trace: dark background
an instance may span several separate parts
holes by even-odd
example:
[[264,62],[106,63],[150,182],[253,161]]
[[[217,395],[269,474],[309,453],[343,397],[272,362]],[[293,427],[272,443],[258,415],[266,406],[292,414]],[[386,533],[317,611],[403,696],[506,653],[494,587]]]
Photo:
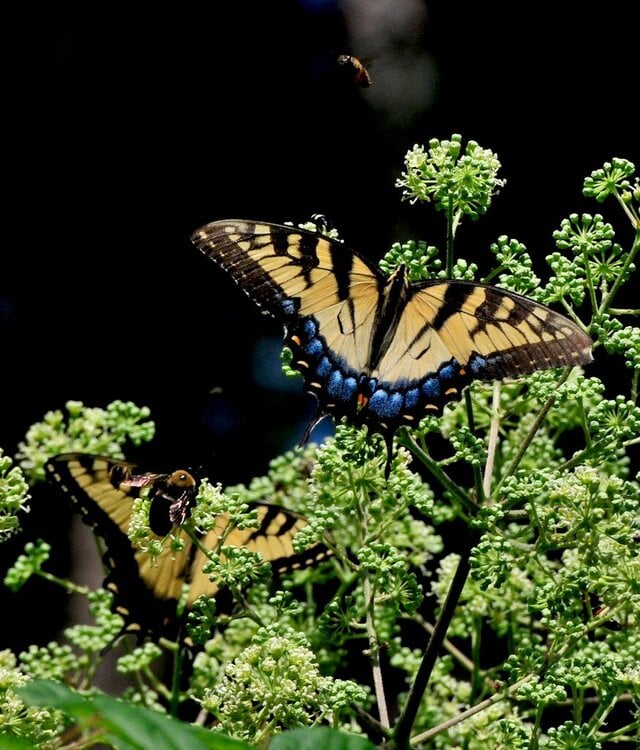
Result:
[[[345,2],[266,2],[236,2],[126,8],[95,4],[86,9],[27,7],[5,27],[6,72],[5,146],[8,234],[0,283],[0,330],[3,342],[1,447],[12,455],[30,425],[71,398],[98,407],[118,398],[150,406],[158,430],[153,444],[128,455],[164,467],[204,465],[211,479],[233,484],[264,472],[270,459],[295,444],[314,405],[297,382],[283,385],[279,370],[280,328],[260,315],[250,301],[189,243],[189,234],[201,224],[224,217],[302,222],[318,211],[328,216],[347,243],[375,260],[396,240],[424,239],[443,248],[444,222],[428,205],[410,207],[394,184],[410,146],[459,133],[498,153],[507,183],[487,216],[460,229],[458,251],[486,271],[487,247],[502,233],[522,240],[537,259],[536,273],[546,279],[545,255],[554,250],[551,233],[570,212],[603,210],[581,197],[583,177],[616,155],[637,161],[637,25],[631,3],[567,3],[503,4],[405,0]],[[335,65],[343,52],[371,61],[372,88],[361,89]],[[614,203],[603,209],[623,231],[629,230]]]
[[[338,3],[318,2],[214,3],[141,11],[37,11],[7,32],[15,47],[7,153],[13,164],[8,224],[16,231],[5,250],[0,289],[4,353],[0,446],[11,453],[29,425],[70,398],[100,407],[117,398],[150,406],[158,428],[151,455],[163,461],[203,464],[224,483],[247,480],[299,437],[313,402],[294,381],[288,394],[255,385],[255,359],[265,365],[261,378],[278,378],[280,327],[260,315],[249,300],[190,244],[189,235],[197,226],[220,217],[302,221],[317,211],[329,216],[347,243],[375,260],[395,241],[418,237],[443,247],[443,219],[429,206],[409,206],[394,186],[409,147],[458,132],[499,154],[507,184],[486,217],[462,225],[458,252],[482,264],[488,245],[503,233],[522,240],[538,260],[537,273],[546,278],[545,255],[554,249],[550,234],[571,211],[600,209],[581,198],[582,179],[610,157],[640,157],[632,108],[637,104],[636,29],[628,3],[611,3],[558,16],[551,4],[503,6],[408,1]],[[372,88],[362,90],[336,68],[337,55],[346,52],[371,60]],[[255,338],[272,335],[272,350],[256,357]],[[624,228],[615,205],[604,208]]]

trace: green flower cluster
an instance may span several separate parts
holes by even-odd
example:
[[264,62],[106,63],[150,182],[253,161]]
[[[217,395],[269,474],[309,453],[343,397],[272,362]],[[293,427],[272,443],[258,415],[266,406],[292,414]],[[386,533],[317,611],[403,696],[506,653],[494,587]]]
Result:
[[13,591],[18,591],[29,579],[32,575],[40,573],[42,566],[49,558],[51,551],[51,545],[40,539],[35,542],[27,542],[24,549],[24,553],[18,556],[13,565],[7,570],[4,580],[4,584]]
[[20,526],[19,513],[28,511],[28,504],[30,499],[29,488],[22,471],[19,467],[13,465],[11,458],[3,454],[0,448],[0,541],[7,538],[16,532]]
[[213,688],[206,690],[202,699],[202,707],[214,715],[218,723],[217,729],[240,739],[246,738],[263,745],[282,729],[308,726],[322,722],[337,726],[346,708],[353,703],[364,703],[367,697],[365,689],[353,682],[322,676],[315,656],[304,634],[291,630],[277,632],[271,628],[261,628],[256,632],[251,642],[233,661],[226,664],[218,684]]
[[122,459],[122,445],[129,439],[135,446],[152,439],[155,431],[154,422],[146,420],[150,413],[148,407],[138,407],[131,402],[114,401],[105,408],[87,407],[77,401],[68,401],[66,405],[67,415],[59,410],[47,412],[42,421],[31,426],[27,432],[25,440],[19,443],[17,455],[22,469],[32,482],[44,479],[44,465],[50,457],[64,452],[77,451],[104,455]]
[[[135,503],[130,536],[139,551],[170,556],[191,542],[208,559],[203,571],[228,592],[221,592],[218,599],[200,598],[186,618],[191,643],[199,648],[188,676],[183,642],[148,641],[118,659],[117,671],[133,680],[122,697],[173,714],[195,700],[201,705],[198,722],[265,747],[277,733],[318,724],[364,728],[390,749],[427,745],[445,750],[591,749],[638,736],[640,730],[640,476],[632,469],[632,451],[640,444],[640,331],[634,323],[640,311],[618,307],[618,293],[637,273],[640,191],[633,164],[616,158],[585,180],[584,194],[601,202],[611,195],[633,226],[634,238],[627,248],[603,213],[570,214],[554,234],[556,250],[547,258],[551,274],[545,285],[539,280],[526,246],[502,235],[491,246],[495,267],[482,279],[553,305],[558,303],[594,340],[596,358],[615,355],[629,368],[614,382],[591,375],[589,366],[571,372],[545,369],[513,382],[473,383],[443,416],[426,418],[413,430],[400,428],[394,439],[389,475],[385,439],[365,428],[338,423],[334,439],[285,453],[271,463],[267,475],[226,489],[203,481],[190,518],[179,531],[159,540],[148,528],[149,499],[143,493]],[[494,153],[457,135],[409,150],[399,185],[403,199],[430,202],[447,216],[447,263],[423,240],[393,244],[380,266],[388,274],[401,263],[411,279],[477,278],[476,263],[452,255],[456,227],[465,215],[477,219],[503,184]],[[101,591],[88,596],[93,623],[65,630],[65,642],[32,647],[19,656],[0,653],[0,727],[34,740],[49,740],[62,730],[58,714],[29,714],[14,689],[33,676],[67,682],[79,689],[93,690],[95,670],[121,630],[122,619],[111,611],[111,596]],[[32,483],[41,478],[44,460],[54,453],[76,450],[119,456],[123,442],[136,443],[154,434],[147,410],[117,401],[105,410],[67,403],[68,416],[50,411],[20,446],[21,465]],[[271,567],[248,549],[227,544],[232,530],[258,526],[255,503],[274,503],[301,513],[308,523],[294,538],[294,552],[322,542],[332,553],[324,564],[287,575],[271,577]],[[41,541],[28,544],[4,582],[16,591],[31,574],[78,591],[44,570],[50,547]],[[13,518],[29,499],[22,471],[0,455],[0,503],[6,498],[7,518]],[[158,664],[167,659],[174,672],[170,688],[158,677]],[[335,236],[322,218],[314,217],[313,229]],[[214,549],[203,549],[202,533],[218,538]],[[224,608],[222,593],[233,594],[234,609]],[[358,674],[360,684],[336,676]]]
[[60,711],[41,707],[27,706],[19,694],[19,690],[31,680],[18,666],[16,657],[10,650],[0,650],[0,737],[15,738],[30,743],[35,747],[54,747],[65,726],[64,717]]
[[448,140],[430,139],[428,151],[422,145],[415,145],[405,156],[405,171],[395,184],[403,190],[403,199],[411,201],[433,202],[437,210],[449,211],[452,207],[455,214],[466,215],[476,219],[488,210],[493,196],[505,184],[504,180],[496,178],[500,163],[494,153],[472,140],[463,148],[461,135],[455,134]]

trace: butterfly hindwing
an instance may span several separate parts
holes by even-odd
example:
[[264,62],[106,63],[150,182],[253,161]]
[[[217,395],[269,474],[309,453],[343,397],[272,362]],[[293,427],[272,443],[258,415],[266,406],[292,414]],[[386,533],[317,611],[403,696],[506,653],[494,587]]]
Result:
[[[157,512],[158,516],[163,508],[165,518],[158,522],[165,528],[174,503],[167,501],[179,497],[178,510],[184,510],[183,491],[192,488],[193,475],[183,470],[166,474],[141,473],[135,464],[83,453],[68,453],[51,458],[46,465],[47,478],[65,495],[81,513],[84,521],[93,528],[105,547],[103,559],[107,573],[104,586],[113,593],[115,609],[125,620],[125,630],[142,634],[153,632],[174,635],[177,628],[176,606],[185,585],[187,609],[199,595],[215,597],[219,587],[201,570],[207,558],[180,526],[168,525],[182,541],[184,547],[177,551],[165,546],[158,556],[153,557],[133,546],[127,535],[135,498],[147,486],[153,509],[155,492],[165,500]],[[277,573],[290,569],[314,564],[330,555],[328,550],[321,542],[300,553],[293,552],[292,538],[307,523],[303,516],[275,505],[259,502],[256,506],[260,526],[256,529],[229,528],[230,520],[226,513],[217,517],[215,529],[201,536],[200,542],[207,550],[218,550],[223,539],[226,546],[245,546],[251,550],[261,552]]]
[[[327,558],[329,554],[327,547],[321,543],[315,544],[301,552],[295,552],[293,546],[293,538],[308,523],[302,515],[278,506],[260,502],[256,507],[259,524],[258,528],[233,528],[225,535],[225,546],[245,547],[253,552],[259,552],[265,560],[271,564],[275,573],[281,574],[291,570],[312,566]],[[216,547],[229,522],[228,516],[219,516],[215,529],[207,533],[202,539],[203,546],[208,549]],[[191,604],[197,597],[203,594],[212,595],[209,589],[213,584],[201,576],[193,579],[188,593],[187,604]],[[199,549],[194,556],[193,570],[201,570],[206,560],[205,555]]]
[[105,457],[79,453],[70,453],[57,456],[49,460],[45,467],[48,479],[67,496],[87,524],[91,526],[104,545],[103,561],[107,571],[104,586],[113,593],[115,610],[125,618],[125,631],[142,632],[164,627],[175,615],[176,602],[188,570],[188,549],[173,556],[168,548],[158,556],[153,565],[148,555],[134,549],[127,535],[134,501],[139,494],[140,487],[120,484],[137,471],[134,464]]
[[459,399],[463,388],[475,379],[489,380],[523,375],[539,369],[591,362],[591,340],[575,323],[545,306],[520,295],[491,286],[456,280],[411,282],[403,265],[388,278],[340,242],[295,227],[239,220],[225,220],[208,224],[194,233],[191,239],[209,258],[226,270],[254,302],[285,324],[285,345],[292,350],[292,365],[302,373],[306,388],[319,399],[318,416],[329,413],[383,433],[389,446],[394,431],[402,424],[416,424],[425,414],[439,415],[447,402]]

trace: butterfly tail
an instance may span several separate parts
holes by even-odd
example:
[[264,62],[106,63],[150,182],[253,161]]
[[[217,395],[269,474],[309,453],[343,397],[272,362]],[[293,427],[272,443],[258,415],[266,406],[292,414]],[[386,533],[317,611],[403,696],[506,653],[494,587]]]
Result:
[[298,447],[303,447],[309,440],[312,430],[326,417],[330,415],[319,403],[314,414],[307,425],[298,443]]
[[388,480],[390,474],[391,466],[393,458],[393,433],[387,432],[383,434],[387,452],[387,458],[385,466],[384,473],[385,480]]
[[[298,443],[298,447],[303,447],[308,441],[313,430],[325,417],[331,415],[319,404],[314,414],[307,425],[301,438]],[[394,432],[377,430],[382,436],[384,440],[386,448],[387,456],[384,472],[385,480],[389,478],[394,453],[393,448],[393,442]]]

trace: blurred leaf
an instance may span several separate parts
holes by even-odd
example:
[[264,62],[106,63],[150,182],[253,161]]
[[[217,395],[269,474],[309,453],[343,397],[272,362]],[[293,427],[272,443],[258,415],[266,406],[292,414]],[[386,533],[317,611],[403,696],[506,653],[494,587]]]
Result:
[[286,731],[274,738],[269,746],[269,750],[375,750],[375,746],[365,738],[325,727],[312,727]]
[[46,680],[34,680],[18,692],[27,704],[57,708],[80,723],[90,720],[93,729],[103,729],[107,740],[120,750],[182,750],[187,747],[191,750],[255,750],[252,746],[197,726],[185,723],[148,709],[126,703],[107,695],[83,696],[58,683]]
[[3,734],[0,738],[0,748],[3,750],[33,750],[33,742],[24,738],[5,735]]

